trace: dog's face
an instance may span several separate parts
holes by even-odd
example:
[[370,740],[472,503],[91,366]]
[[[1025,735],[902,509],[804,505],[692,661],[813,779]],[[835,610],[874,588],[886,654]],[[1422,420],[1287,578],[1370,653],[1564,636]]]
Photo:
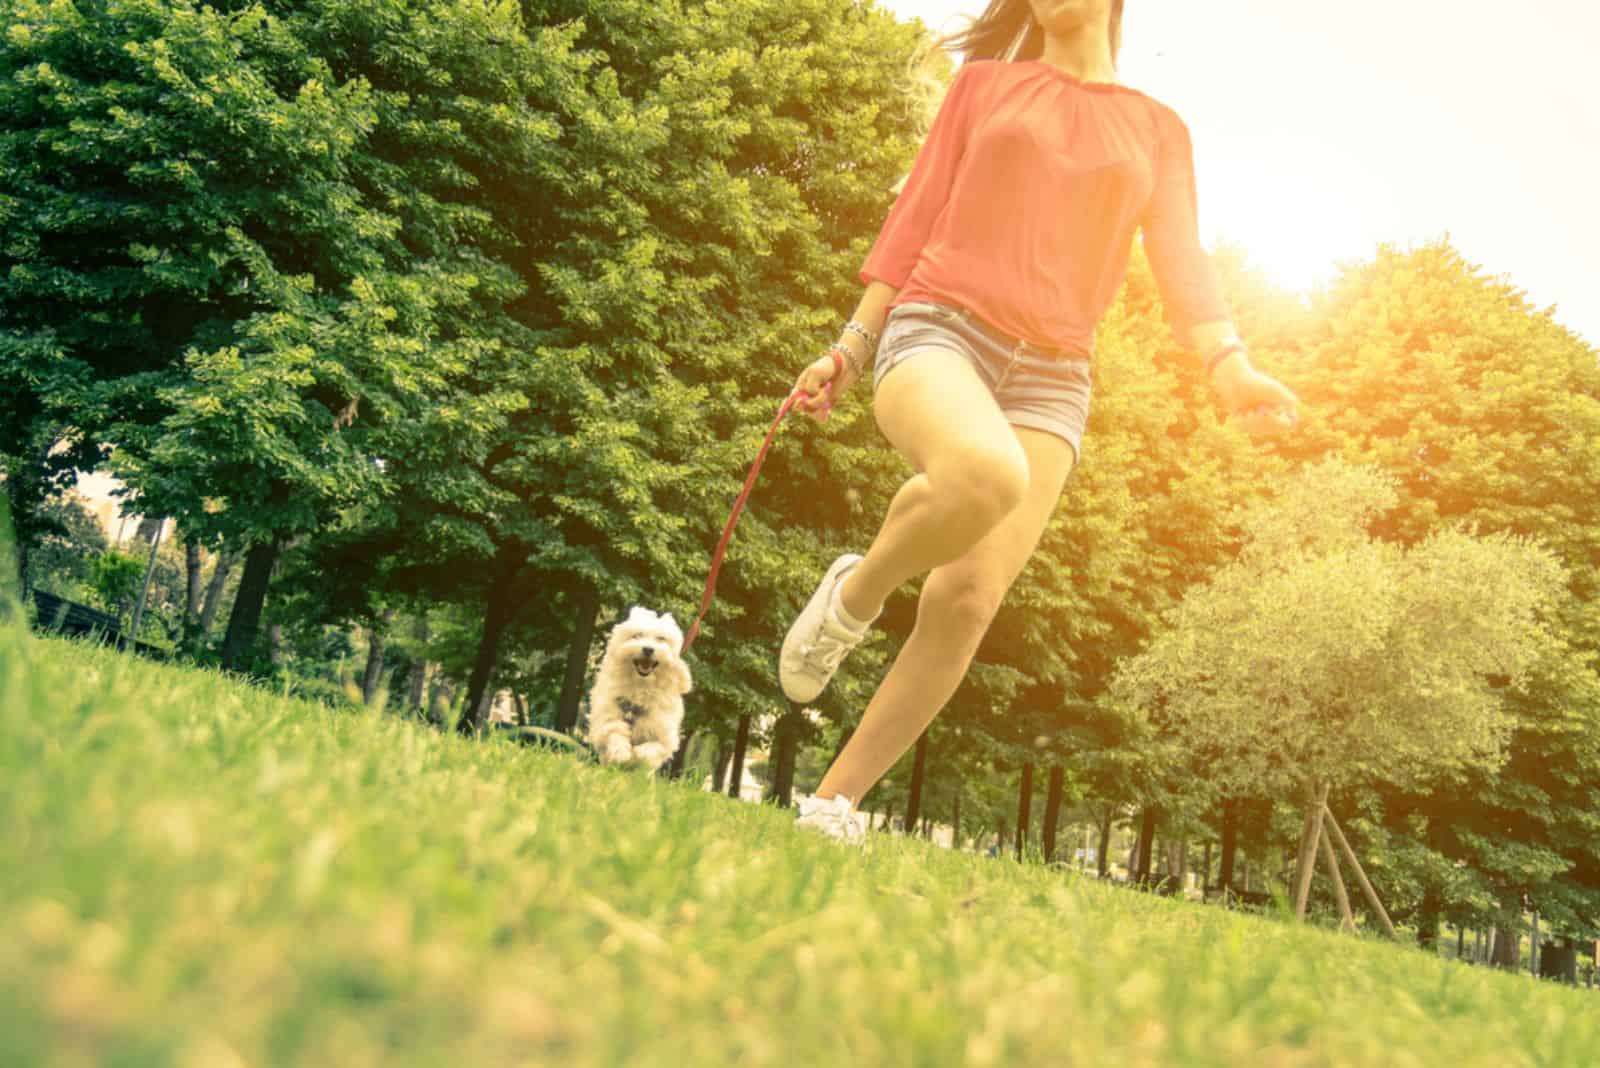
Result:
[[690,692],[691,680],[687,667],[680,658],[684,635],[670,614],[660,615],[640,606],[634,606],[628,617],[612,629],[605,657],[624,677],[643,685],[655,684],[670,687],[680,694]]

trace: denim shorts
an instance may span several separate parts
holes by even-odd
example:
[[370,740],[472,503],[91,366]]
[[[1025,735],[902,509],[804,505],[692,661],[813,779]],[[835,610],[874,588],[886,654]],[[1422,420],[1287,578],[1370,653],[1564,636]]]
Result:
[[891,369],[917,350],[937,345],[965,356],[989,388],[1008,423],[1050,433],[1067,440],[1078,458],[1088,414],[1091,392],[1090,365],[1088,359],[1049,353],[1009,338],[965,308],[940,303],[912,301],[892,308],[881,334],[874,365],[874,389]]

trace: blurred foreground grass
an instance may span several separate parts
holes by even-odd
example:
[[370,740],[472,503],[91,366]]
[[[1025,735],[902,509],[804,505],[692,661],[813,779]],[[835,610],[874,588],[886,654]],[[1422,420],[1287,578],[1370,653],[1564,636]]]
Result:
[[1600,1002],[1591,994],[1452,963],[1413,951],[1111,888],[1041,870],[878,835],[863,853],[795,832],[787,814],[494,741],[471,743],[390,718],[287,701],[212,674],[163,666],[76,644],[35,639],[0,623],[0,1065],[697,1065],[1593,1065],[1600,1062]]

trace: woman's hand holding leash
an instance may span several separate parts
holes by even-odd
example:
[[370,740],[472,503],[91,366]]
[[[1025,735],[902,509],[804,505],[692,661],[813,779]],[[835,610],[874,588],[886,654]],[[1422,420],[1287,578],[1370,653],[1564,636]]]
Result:
[[794,390],[802,395],[793,408],[819,423],[824,422],[836,401],[861,376],[864,359],[843,341],[836,343],[824,354],[803,370],[797,379]]

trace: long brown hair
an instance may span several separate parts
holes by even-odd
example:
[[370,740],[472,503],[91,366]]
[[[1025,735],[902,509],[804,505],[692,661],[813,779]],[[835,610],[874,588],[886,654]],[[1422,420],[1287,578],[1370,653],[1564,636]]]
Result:
[[[985,11],[964,30],[935,40],[934,45],[963,55],[966,60],[986,59],[1028,60],[1041,58],[1043,52],[1045,37],[1043,29],[1034,18],[1028,0],[991,0]],[[1121,25],[1124,0],[1112,0],[1109,22],[1110,56],[1114,69],[1120,49]]]

